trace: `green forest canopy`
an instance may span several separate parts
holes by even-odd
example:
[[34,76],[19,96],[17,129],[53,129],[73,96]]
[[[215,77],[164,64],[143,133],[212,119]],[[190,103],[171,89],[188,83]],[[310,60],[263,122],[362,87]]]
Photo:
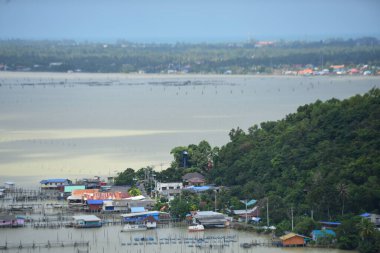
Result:
[[235,74],[250,74],[259,72],[263,73],[270,72],[276,68],[280,69],[289,66],[311,64],[315,66],[328,67],[333,64],[343,64],[353,66],[360,64],[380,65],[380,40],[369,37],[355,39],[315,41],[308,42],[304,41],[277,41],[273,45],[265,47],[256,47],[256,41],[250,41],[238,43],[198,44],[187,44],[183,43],[171,44],[155,44],[133,43],[125,41],[110,44],[85,42],[79,43],[71,40],[59,41],[0,40],[0,64],[6,65],[8,70],[48,71],[59,72],[73,71],[94,72],[133,72],[158,73],[170,71],[183,71],[191,73],[223,73],[230,71]]
[[292,205],[297,213],[308,215],[313,211],[315,217],[321,219],[330,219],[348,212],[357,214],[365,211],[378,213],[380,209],[380,89],[373,89],[364,95],[358,95],[342,101],[332,99],[325,102],[318,101],[312,104],[299,107],[296,113],[287,115],[285,119],[274,122],[267,122],[249,128],[247,133],[239,129],[235,129],[230,132],[230,142],[221,148],[215,165],[208,175],[209,181],[218,185],[229,186],[234,194],[240,197],[250,197],[261,199],[268,197],[271,204],[271,217],[277,222],[281,221]]

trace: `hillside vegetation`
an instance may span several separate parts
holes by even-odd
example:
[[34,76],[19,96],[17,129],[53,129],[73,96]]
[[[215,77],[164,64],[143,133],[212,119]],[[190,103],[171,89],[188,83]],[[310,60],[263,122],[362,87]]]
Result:
[[290,208],[294,209],[295,216],[309,216],[313,215],[314,219],[324,219],[329,220],[338,218],[347,213],[358,214],[365,211],[379,213],[380,209],[380,89],[374,89],[363,95],[358,95],[342,101],[332,99],[325,102],[317,101],[315,103],[299,107],[296,113],[287,115],[284,119],[274,122],[267,122],[249,128],[247,133],[239,129],[233,129],[230,133],[230,142],[220,149],[214,168],[208,174],[209,181],[222,185],[229,186],[233,195],[243,198],[269,199],[270,220],[275,224],[289,218]]

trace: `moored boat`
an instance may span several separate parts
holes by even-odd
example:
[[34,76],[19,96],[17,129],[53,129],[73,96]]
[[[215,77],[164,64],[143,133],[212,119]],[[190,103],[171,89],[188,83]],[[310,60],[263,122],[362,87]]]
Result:
[[126,224],[121,231],[122,232],[127,232],[140,231],[147,230],[147,226],[143,224]]
[[204,231],[204,226],[200,224],[195,224],[197,225],[192,225],[188,227],[189,232],[191,232]]

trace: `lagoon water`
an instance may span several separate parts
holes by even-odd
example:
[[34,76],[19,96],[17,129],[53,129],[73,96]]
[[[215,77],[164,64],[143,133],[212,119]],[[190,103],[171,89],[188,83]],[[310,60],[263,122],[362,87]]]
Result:
[[[270,236],[253,233],[239,231],[231,229],[211,229],[204,232],[188,232],[184,227],[166,228],[162,228],[141,232],[120,232],[122,226],[107,226],[102,228],[90,229],[82,229],[68,228],[53,230],[55,229],[34,229],[29,227],[16,229],[0,229],[0,245],[16,243],[42,243],[61,241],[90,241],[89,252],[94,253],[112,252],[117,253],[121,252],[128,253],[142,253],[146,252],[153,253],[208,253],[212,252],[221,253],[246,253],[250,252],[275,253],[285,252],[306,253],[355,253],[355,251],[346,251],[334,249],[298,248],[285,248],[265,247],[263,246],[246,249],[240,247],[240,243],[261,242],[265,242],[270,240]],[[224,247],[205,248],[189,247],[189,244],[185,244],[183,239],[186,238],[229,237],[234,237],[235,242],[229,243],[229,245]],[[64,248],[58,246],[57,248],[19,249],[11,250],[11,252],[41,252],[39,253],[51,252],[55,253],[78,252],[78,248],[68,247]],[[142,237],[152,237],[154,241],[158,245],[138,242],[134,239]],[[209,240],[208,244],[221,245],[217,240]],[[167,240],[160,239],[171,238],[171,243],[166,244]],[[88,248],[82,245],[79,250],[85,250]]]
[[68,177],[72,179],[90,175],[111,176],[129,167],[136,169],[146,166],[153,166],[158,170],[166,168],[172,159],[169,151],[176,146],[196,144],[205,139],[213,146],[221,146],[228,142],[228,133],[233,128],[239,127],[245,130],[252,125],[269,120],[278,120],[295,111],[300,106],[319,99],[323,101],[332,98],[344,99],[356,94],[362,94],[374,87],[380,87],[380,77],[296,77],[272,76],[160,75],[87,74],[71,73],[24,73],[0,72],[0,181],[13,180],[19,185],[36,185],[42,177]]
[[[245,130],[252,125],[269,120],[278,120],[295,111],[298,106],[313,102],[318,99],[323,101],[334,97],[344,99],[356,94],[362,94],[374,87],[380,87],[380,77],[301,77],[245,76],[147,75],[23,73],[0,72],[0,184],[10,179],[22,187],[35,187],[42,178],[55,177],[68,177],[72,179],[80,177],[98,175],[103,176],[112,175],[129,167],[137,169],[149,165],[159,169],[166,168],[171,160],[170,150],[174,147],[199,142],[204,139],[214,146],[221,146],[228,142],[228,133],[233,128],[239,127]],[[242,249],[238,243],[268,240],[267,236],[227,229],[213,229],[200,234],[188,233],[186,228],[163,228],[143,233],[120,233],[121,226],[108,226],[96,229],[34,229],[30,227],[0,230],[0,245],[6,243],[22,243],[90,240],[89,252],[192,252],[257,252],[342,253],[348,251],[304,248],[291,249],[258,247],[249,249]],[[205,249],[191,248],[184,244],[142,245],[122,245],[144,235],[158,238],[218,236],[236,235],[238,241],[222,249]],[[18,249],[13,252],[80,252],[75,247],[44,249]]]

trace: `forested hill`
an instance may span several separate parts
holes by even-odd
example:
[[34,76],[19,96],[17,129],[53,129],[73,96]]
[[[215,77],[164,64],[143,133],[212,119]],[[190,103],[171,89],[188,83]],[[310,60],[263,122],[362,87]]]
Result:
[[269,198],[272,222],[280,222],[293,206],[296,215],[310,215],[312,211],[316,219],[333,219],[347,213],[358,214],[365,211],[379,213],[380,209],[380,89],[373,89],[364,95],[358,95],[342,101],[336,99],[332,99],[325,102],[318,101],[312,104],[302,106],[298,108],[297,112],[289,115],[285,119],[274,122],[267,122],[251,127],[246,133],[240,129],[235,129],[230,132],[230,142],[221,148],[219,155],[214,167],[210,172],[209,179],[219,185],[230,186],[232,193],[242,198],[247,197],[253,197],[259,199]]

